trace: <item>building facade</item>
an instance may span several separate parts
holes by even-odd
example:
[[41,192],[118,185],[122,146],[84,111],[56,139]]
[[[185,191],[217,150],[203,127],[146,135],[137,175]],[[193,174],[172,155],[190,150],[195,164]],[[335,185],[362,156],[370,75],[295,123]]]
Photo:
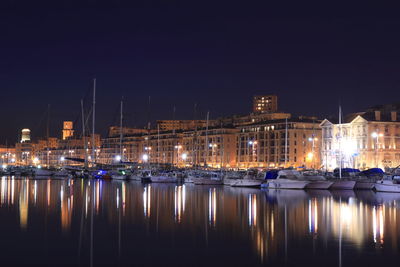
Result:
[[253,113],[274,113],[278,111],[278,97],[275,95],[257,95],[253,97]]
[[330,171],[340,166],[352,168],[365,169],[377,167],[384,169],[393,168],[400,165],[400,122],[398,116],[398,111],[389,109],[389,105],[376,110],[368,110],[365,112],[351,114],[340,124],[332,120],[326,119],[321,123],[322,133],[321,156],[324,168]]
[[275,168],[278,167],[311,168],[319,168],[321,163],[320,156],[320,142],[321,132],[318,121],[306,119],[295,118],[287,120],[277,120],[264,122],[240,127],[240,130],[237,136],[237,160],[236,165],[238,168],[261,167]]

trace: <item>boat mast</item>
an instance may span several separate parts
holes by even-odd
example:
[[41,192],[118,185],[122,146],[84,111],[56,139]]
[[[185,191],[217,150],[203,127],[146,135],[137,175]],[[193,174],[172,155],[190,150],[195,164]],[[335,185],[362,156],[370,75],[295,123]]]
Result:
[[287,165],[287,157],[288,141],[288,120],[286,116],[285,123],[285,169]]
[[51,167],[50,166],[49,153],[50,153],[49,142],[49,125],[50,109],[50,104],[48,104],[47,119],[46,133],[47,141],[47,168]]
[[177,107],[173,106],[173,114],[172,118],[173,124],[173,145],[172,162],[172,166],[174,166],[175,153],[175,149],[177,150],[177,156],[176,165],[178,165],[178,156],[179,148],[175,148],[176,145],[176,141],[175,134],[176,132],[175,125],[176,127],[175,122],[175,116],[176,108]]
[[150,114],[151,96],[149,96],[148,99],[148,107],[147,114],[148,118],[147,131],[147,143],[146,141],[147,151],[146,149],[147,157],[148,167],[150,170],[151,165],[150,160],[150,151],[149,147],[150,141],[150,135],[151,127]]
[[157,124],[157,157],[158,169],[160,166],[160,150],[159,146],[160,138],[160,133],[159,124]]
[[192,167],[196,167],[197,165],[196,163],[197,159],[197,149],[195,144],[197,143],[197,131],[196,114],[196,109],[197,105],[195,102],[194,106],[194,110],[193,119],[195,129],[193,137],[192,146]]
[[120,145],[119,143],[120,147],[120,154],[121,160],[119,161],[123,161],[123,150],[122,146],[123,136],[123,102],[121,99],[120,114]]
[[206,126],[205,143],[206,149],[205,147],[206,152],[204,164],[205,167],[207,165],[208,155],[208,150],[209,146],[208,141],[208,135],[209,119],[209,111],[207,112],[206,121]]
[[342,153],[341,148],[342,130],[342,114],[341,107],[339,104],[339,178],[342,178]]
[[87,156],[87,143],[85,129],[85,121],[84,110],[83,99],[81,99],[81,104],[82,122],[82,136],[84,148],[84,168],[86,169],[88,167]]
[[96,78],[94,78],[93,81],[93,99],[92,116],[92,161],[93,163],[92,165],[93,167],[96,161],[95,146],[95,108],[96,86]]

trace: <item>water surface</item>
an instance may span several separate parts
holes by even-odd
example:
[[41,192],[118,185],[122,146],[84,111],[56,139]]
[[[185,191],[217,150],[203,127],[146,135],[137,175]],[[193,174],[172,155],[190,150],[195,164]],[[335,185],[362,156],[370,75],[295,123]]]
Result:
[[372,191],[294,191],[286,190],[274,191],[216,186],[205,186],[165,184],[142,184],[137,182],[70,180],[36,180],[3,177],[0,181],[0,251],[1,261],[4,266],[29,264],[44,265],[63,265],[169,266],[341,266],[367,265],[396,266],[399,258],[399,215],[400,194],[376,193]]

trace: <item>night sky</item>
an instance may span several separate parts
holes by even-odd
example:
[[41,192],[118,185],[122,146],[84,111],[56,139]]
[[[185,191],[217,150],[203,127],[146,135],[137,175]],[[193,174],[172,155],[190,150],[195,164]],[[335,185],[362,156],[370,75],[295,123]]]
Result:
[[38,1],[0,1],[0,90],[1,126],[0,143],[15,142],[22,127],[32,128],[34,137],[45,133],[43,118],[47,105],[51,104],[51,135],[60,135],[62,120],[76,120],[80,111],[80,99],[89,93],[93,77],[97,78],[98,128],[105,135],[106,127],[118,121],[118,104],[123,95],[125,103],[126,126],[143,127],[148,118],[147,105],[149,94],[151,98],[150,119],[171,119],[176,105],[176,119],[192,119],[194,103],[198,106],[197,119],[204,118],[208,109],[212,118],[232,114],[244,114],[250,112],[252,95],[273,93],[279,96],[280,110],[297,114],[327,116],[336,114],[339,100],[345,113],[359,111],[376,104],[400,102],[400,17],[395,7],[358,5],[334,6],[303,5],[304,1],[297,1],[297,6],[287,1],[281,6],[270,6],[268,2],[198,1],[143,1],[128,5],[123,1],[59,1],[55,4]]

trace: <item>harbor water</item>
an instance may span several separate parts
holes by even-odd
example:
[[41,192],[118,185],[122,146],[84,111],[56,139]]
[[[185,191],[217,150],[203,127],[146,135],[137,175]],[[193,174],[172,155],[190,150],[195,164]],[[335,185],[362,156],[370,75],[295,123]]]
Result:
[[382,193],[371,191],[337,191],[267,190],[218,186],[198,186],[191,184],[144,184],[136,182],[71,179],[45,179],[35,180],[22,177],[2,177],[0,181],[0,212],[1,216],[0,239],[0,249],[1,261],[4,266],[13,266],[32,264],[44,266],[65,265],[95,266],[102,265],[125,266],[354,266],[397,266],[400,253],[400,210],[400,194]]

